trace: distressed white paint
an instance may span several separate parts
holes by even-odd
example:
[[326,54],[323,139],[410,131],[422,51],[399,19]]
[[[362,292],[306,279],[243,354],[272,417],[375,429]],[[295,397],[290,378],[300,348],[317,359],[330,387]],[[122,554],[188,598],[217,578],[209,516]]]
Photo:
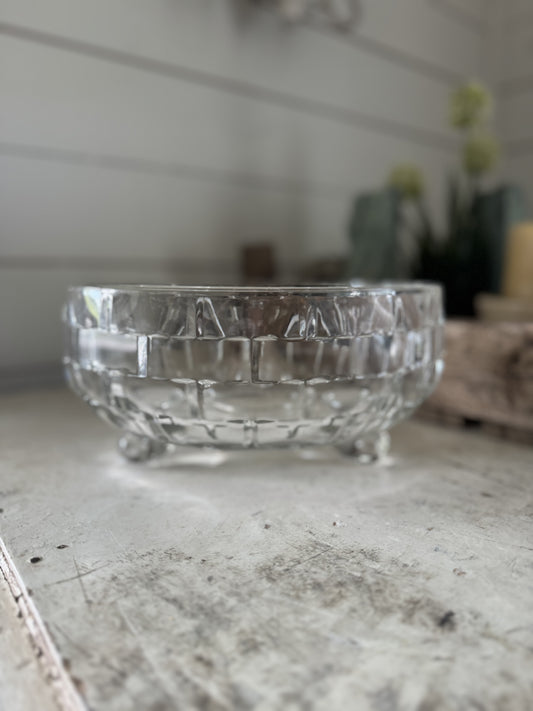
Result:
[[175,465],[132,466],[120,460],[114,449],[114,434],[87,409],[65,392],[43,391],[5,397],[0,402],[3,461],[0,473],[2,538],[60,652],[83,687],[86,700],[93,709],[347,709],[382,711],[386,709],[530,709],[533,703],[532,650],[533,531],[530,499],[533,450],[466,433],[411,422],[394,432],[391,461],[379,466],[363,467],[329,450],[310,452],[246,452],[229,456],[189,452]]
[[37,708],[43,711],[57,711],[58,708],[53,698],[52,690],[43,675],[35,656],[26,630],[18,615],[18,608],[12,597],[11,592],[4,578],[0,572],[0,710],[5,711],[26,711]]
[[66,672],[67,663],[61,660],[46,628],[31,598],[33,592],[25,586],[0,538],[0,660],[0,709],[8,711],[25,711],[36,708],[46,711],[82,711],[85,707],[74,687],[74,681]]

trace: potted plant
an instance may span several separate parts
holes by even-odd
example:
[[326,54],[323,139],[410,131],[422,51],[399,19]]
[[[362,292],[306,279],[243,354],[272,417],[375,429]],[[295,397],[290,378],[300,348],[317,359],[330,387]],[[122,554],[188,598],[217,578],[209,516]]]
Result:
[[[482,85],[476,82],[468,82],[453,92],[450,99],[450,124],[461,134],[461,171],[448,180],[445,232],[440,234],[434,225],[426,205],[424,179],[419,169],[414,164],[397,165],[390,173],[388,183],[399,197],[401,208],[399,212],[403,232],[409,233],[413,252],[410,265],[411,277],[440,281],[445,286],[447,314],[472,316],[474,296],[479,292],[494,290],[498,281],[501,258],[504,235],[493,237],[489,233],[495,229],[495,220],[487,219],[496,201],[507,200],[508,191],[504,188],[489,192],[484,187],[484,179],[493,169],[498,159],[499,147],[488,126],[492,108],[492,96]],[[505,220],[499,219],[498,226],[502,233]]]

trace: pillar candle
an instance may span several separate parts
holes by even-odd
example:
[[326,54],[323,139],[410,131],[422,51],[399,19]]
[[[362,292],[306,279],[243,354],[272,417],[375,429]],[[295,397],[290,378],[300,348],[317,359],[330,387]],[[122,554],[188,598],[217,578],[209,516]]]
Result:
[[509,232],[507,239],[506,260],[504,272],[503,287],[503,295],[511,297],[533,299],[533,222],[517,223]]

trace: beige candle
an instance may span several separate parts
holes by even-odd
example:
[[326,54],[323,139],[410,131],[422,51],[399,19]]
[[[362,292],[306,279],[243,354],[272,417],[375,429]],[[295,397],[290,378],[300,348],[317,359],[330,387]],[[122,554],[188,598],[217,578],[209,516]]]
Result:
[[503,294],[510,297],[533,299],[533,222],[524,222],[516,225],[508,232],[505,268],[503,282]]

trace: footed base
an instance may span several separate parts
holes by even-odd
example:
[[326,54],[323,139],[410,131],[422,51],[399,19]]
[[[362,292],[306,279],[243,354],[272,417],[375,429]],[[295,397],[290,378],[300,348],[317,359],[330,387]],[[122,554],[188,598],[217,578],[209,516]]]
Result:
[[[390,436],[388,431],[379,431],[366,434],[349,441],[339,443],[336,448],[345,455],[356,458],[360,463],[366,464],[374,462],[386,456],[390,446]],[[118,448],[123,457],[129,461],[138,463],[161,457],[168,453],[175,453],[176,445],[156,440],[129,432],[124,432],[118,441]]]
[[383,458],[388,454],[390,447],[390,435],[388,431],[378,431],[365,434],[358,437],[353,441],[349,441],[338,446],[338,449],[345,454],[356,458],[359,462],[364,464],[371,463]]
[[118,440],[118,448],[121,454],[128,460],[134,462],[143,462],[158,456],[162,456],[167,450],[168,446],[166,443],[151,439],[145,436],[135,434],[126,431]]

